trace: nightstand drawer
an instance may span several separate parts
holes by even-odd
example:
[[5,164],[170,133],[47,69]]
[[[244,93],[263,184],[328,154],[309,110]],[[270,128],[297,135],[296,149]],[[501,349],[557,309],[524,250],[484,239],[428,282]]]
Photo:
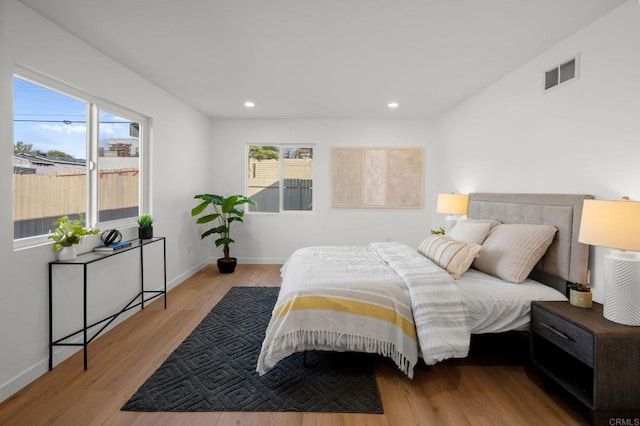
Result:
[[555,344],[562,349],[578,358],[589,366],[593,367],[594,363],[594,338],[592,333],[570,322],[565,319],[533,304],[532,313],[532,330]]

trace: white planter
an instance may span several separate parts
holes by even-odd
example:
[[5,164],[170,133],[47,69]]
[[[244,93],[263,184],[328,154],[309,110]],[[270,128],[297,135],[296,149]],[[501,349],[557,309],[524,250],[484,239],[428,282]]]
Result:
[[75,259],[77,256],[76,246],[70,246],[68,247],[62,247],[62,248],[58,253],[58,260],[64,261],[71,260]]

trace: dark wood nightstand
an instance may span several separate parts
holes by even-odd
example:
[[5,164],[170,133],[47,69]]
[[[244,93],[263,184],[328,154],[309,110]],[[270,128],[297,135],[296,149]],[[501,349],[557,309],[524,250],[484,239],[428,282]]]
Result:
[[533,302],[531,313],[531,355],[533,363],[551,380],[574,396],[591,410],[594,424],[610,425],[627,424],[640,424],[640,328],[617,324],[608,320],[603,317],[601,304],[594,303],[591,309],[575,307],[567,302]]

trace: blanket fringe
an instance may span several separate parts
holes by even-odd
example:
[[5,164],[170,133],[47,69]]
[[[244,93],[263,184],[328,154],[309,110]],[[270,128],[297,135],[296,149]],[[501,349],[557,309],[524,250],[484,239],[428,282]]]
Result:
[[410,378],[413,378],[414,364],[396,349],[396,345],[391,342],[383,341],[370,337],[346,334],[341,332],[322,330],[298,330],[276,338],[272,343],[272,347],[279,347],[284,350],[293,348],[295,352],[300,352],[306,350],[318,349],[319,347],[346,348],[345,350],[356,352],[375,353],[392,359],[399,369]]

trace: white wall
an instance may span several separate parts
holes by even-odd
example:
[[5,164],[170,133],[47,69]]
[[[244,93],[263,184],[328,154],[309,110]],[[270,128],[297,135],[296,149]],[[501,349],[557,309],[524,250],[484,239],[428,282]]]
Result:
[[[177,284],[201,266],[210,257],[220,256],[212,241],[199,242],[199,231],[188,214],[199,192],[244,193],[245,176],[245,144],[315,143],[315,211],[310,214],[251,215],[234,230],[238,242],[231,251],[244,262],[281,262],[296,248],[314,244],[358,244],[389,239],[416,245],[430,229],[443,223],[433,211],[437,192],[581,192],[612,200],[625,194],[640,200],[640,82],[637,77],[640,67],[640,13],[637,1],[630,1],[433,122],[380,120],[210,120],[14,0],[0,0],[0,160],[0,197],[11,201],[12,78],[14,64],[26,67],[154,119],[152,156],[153,202],[156,234],[166,236],[169,285]],[[0,401],[46,371],[48,350],[47,263],[55,258],[49,246],[14,252],[11,202],[0,203],[0,267],[4,270],[0,282]],[[420,210],[331,209],[330,148],[334,146],[423,146],[425,150],[425,204]],[[581,56],[581,79],[549,93],[542,94],[542,72],[579,52]],[[130,282],[117,292],[103,280],[95,285],[104,288],[107,304],[116,305],[122,292],[132,291]],[[604,251],[599,249],[594,257],[594,289],[596,300],[600,297],[602,277],[600,261]],[[135,262],[124,261],[118,277],[122,280],[137,273]],[[97,274],[109,275],[107,264]]]
[[[441,117],[435,124],[442,150],[439,173],[443,183],[461,192],[539,192],[591,194],[600,199],[618,199],[625,194],[636,200],[640,200],[640,8],[636,0],[631,0],[528,63]],[[571,57],[580,52],[580,79],[543,94],[543,76],[545,71]],[[602,257],[607,249],[592,250],[592,280],[595,300],[602,301]]]
[[[437,141],[433,138],[431,125],[424,121],[372,120],[263,120],[217,119],[212,121],[214,151],[211,163],[214,170],[214,179],[207,192],[228,194],[244,192],[246,173],[246,144],[306,143],[315,144],[314,161],[314,183],[315,203],[313,213],[249,214],[243,224],[234,224],[234,238],[238,242],[231,247],[232,252],[241,262],[260,263],[280,263],[297,248],[312,245],[328,245],[359,244],[375,241],[393,240],[416,246],[429,231],[435,200]],[[332,146],[419,146],[425,149],[425,194],[424,207],[420,209],[344,209],[331,207],[331,171],[330,158]],[[212,256],[221,257],[217,251]]]
[[[207,254],[189,215],[193,194],[206,189],[209,178],[210,120],[196,111],[14,0],[0,0],[0,160],[0,198],[6,201],[0,204],[0,267],[2,271],[0,288],[0,402],[46,371],[48,358],[48,262],[56,259],[50,245],[19,251],[13,251],[12,188],[12,77],[15,65],[25,67],[111,102],[153,118],[152,165],[152,203],[156,235],[167,236],[167,272],[169,285],[175,285],[201,267]],[[106,261],[93,271],[93,307],[107,311],[120,308],[121,301],[129,299],[136,286],[137,262],[125,258],[110,267]],[[62,325],[77,319],[77,308],[71,303],[78,290],[60,291],[60,310],[65,313],[57,320]],[[135,235],[133,226],[125,234],[131,238]],[[87,241],[86,250],[92,241]]]

